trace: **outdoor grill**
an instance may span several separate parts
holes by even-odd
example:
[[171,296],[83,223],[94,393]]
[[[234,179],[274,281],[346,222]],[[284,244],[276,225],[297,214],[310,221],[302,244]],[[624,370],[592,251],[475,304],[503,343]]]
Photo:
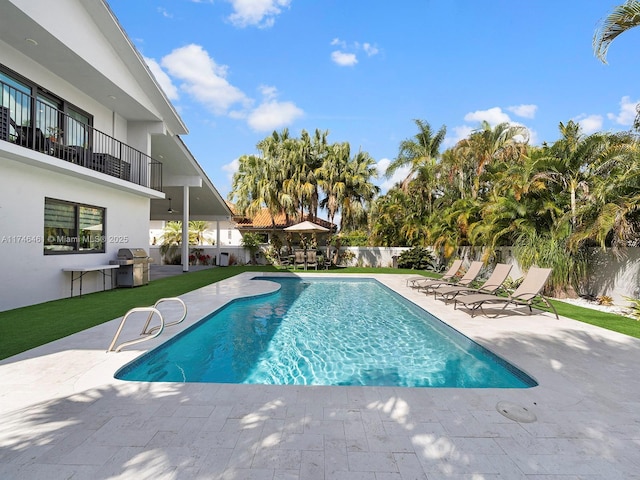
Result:
[[149,283],[149,266],[152,260],[143,248],[122,248],[118,250],[117,260],[113,260],[109,263],[119,266],[117,274],[117,287],[132,287],[144,285]]

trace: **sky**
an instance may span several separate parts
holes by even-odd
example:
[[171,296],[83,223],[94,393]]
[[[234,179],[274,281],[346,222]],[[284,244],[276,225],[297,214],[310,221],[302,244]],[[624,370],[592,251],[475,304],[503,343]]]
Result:
[[375,182],[383,193],[406,174],[400,169],[392,179],[383,176],[387,166],[397,155],[400,142],[417,134],[415,118],[429,123],[435,131],[446,125],[447,134],[442,151],[476,130],[484,119],[492,125],[508,122],[528,127],[532,144],[551,143],[559,138],[559,122],[578,121],[584,134],[629,130],[635,115],[635,104],[640,101],[638,52],[640,29],[627,31],[612,43],[605,65],[593,55],[592,38],[600,21],[623,0],[488,0],[368,0],[107,0],[114,13],[189,129],[183,140],[223,197],[227,198],[240,156],[257,153],[256,144],[273,132],[287,128],[292,136],[299,137],[301,132],[328,131],[329,143],[349,142],[352,153],[365,150],[377,163],[380,176]]

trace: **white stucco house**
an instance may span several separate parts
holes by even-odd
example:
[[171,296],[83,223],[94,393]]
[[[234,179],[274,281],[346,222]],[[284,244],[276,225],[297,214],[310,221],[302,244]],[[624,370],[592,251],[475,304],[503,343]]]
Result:
[[103,276],[99,268],[116,259],[119,248],[148,248],[150,221],[174,220],[177,216],[167,214],[168,196],[185,224],[191,219],[206,220],[215,225],[231,218],[230,210],[180,137],[188,130],[104,0],[3,0],[0,4],[0,262],[0,311],[71,296],[71,270],[84,271],[83,294],[103,289]]

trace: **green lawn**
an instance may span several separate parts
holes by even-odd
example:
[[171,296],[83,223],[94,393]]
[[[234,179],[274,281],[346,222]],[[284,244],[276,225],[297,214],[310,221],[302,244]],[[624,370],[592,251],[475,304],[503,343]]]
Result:
[[[16,354],[122,316],[131,308],[152,305],[160,298],[177,296],[246,271],[280,271],[274,267],[256,266],[233,267],[217,268],[198,271],[152,281],[149,285],[130,289],[117,289],[53,301],[3,312],[0,312],[0,360]],[[597,311],[561,302],[553,301],[559,314],[571,318],[632,336],[640,339],[640,322],[621,316]],[[408,273],[416,275],[417,271],[388,268],[362,268],[354,267],[326,271],[318,269],[319,273]]]

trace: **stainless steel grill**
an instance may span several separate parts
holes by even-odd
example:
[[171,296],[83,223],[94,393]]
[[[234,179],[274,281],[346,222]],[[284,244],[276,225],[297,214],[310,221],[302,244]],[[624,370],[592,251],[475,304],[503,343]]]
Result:
[[119,265],[117,276],[117,287],[132,287],[144,285],[149,283],[149,270],[152,259],[143,248],[122,248],[118,250],[117,259],[110,262],[112,264]]

